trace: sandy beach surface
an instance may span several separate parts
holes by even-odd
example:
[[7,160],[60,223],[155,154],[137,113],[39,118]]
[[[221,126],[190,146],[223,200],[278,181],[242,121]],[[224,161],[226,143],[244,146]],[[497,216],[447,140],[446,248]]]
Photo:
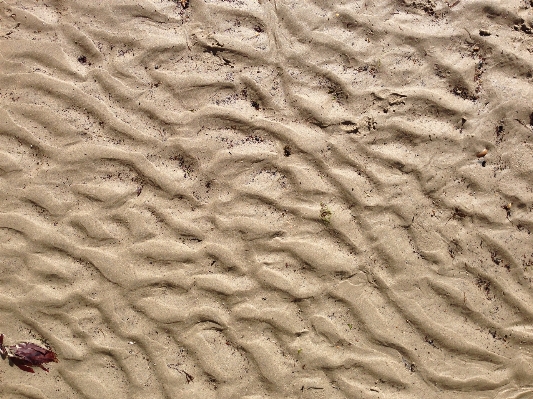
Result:
[[0,330],[9,346],[26,340],[54,350],[60,360],[30,374],[0,359],[0,397],[42,399],[283,398],[440,399],[445,398],[522,399],[533,398],[533,1],[448,0],[191,0],[187,3],[168,0],[4,0],[0,2]]

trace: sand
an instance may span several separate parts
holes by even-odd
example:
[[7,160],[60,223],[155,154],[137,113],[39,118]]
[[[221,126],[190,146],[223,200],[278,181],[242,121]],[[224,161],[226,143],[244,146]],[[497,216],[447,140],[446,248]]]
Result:
[[167,0],[44,1],[0,0],[0,329],[9,345],[27,340],[51,347],[60,359],[46,372],[37,368],[34,375],[0,361],[1,398],[254,398],[484,398],[513,399],[533,397],[533,126],[533,12],[531,1],[350,0],[344,1],[256,0],[191,0],[187,5]]

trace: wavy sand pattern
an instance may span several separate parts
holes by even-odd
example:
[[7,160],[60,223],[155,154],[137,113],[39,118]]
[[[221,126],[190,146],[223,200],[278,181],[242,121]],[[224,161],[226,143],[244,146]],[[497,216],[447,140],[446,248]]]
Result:
[[533,139],[533,10],[529,1],[351,0],[342,1],[246,0],[191,0],[187,8],[168,0],[42,1],[0,0],[0,255],[0,327],[8,343],[32,339],[47,343],[56,351],[61,362],[32,375],[0,362],[1,397],[12,398],[528,398],[533,396]]

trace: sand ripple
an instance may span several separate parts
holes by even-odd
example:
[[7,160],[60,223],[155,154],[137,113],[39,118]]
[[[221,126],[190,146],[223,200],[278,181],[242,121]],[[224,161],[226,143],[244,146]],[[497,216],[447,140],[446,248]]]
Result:
[[532,130],[533,23],[529,2],[450,1],[311,1],[191,0],[188,9],[170,0],[47,1],[0,1],[0,255],[0,327],[8,343],[34,338],[50,344],[61,361],[33,376],[0,363],[1,391],[14,398],[481,398],[515,399],[533,396],[533,249]]

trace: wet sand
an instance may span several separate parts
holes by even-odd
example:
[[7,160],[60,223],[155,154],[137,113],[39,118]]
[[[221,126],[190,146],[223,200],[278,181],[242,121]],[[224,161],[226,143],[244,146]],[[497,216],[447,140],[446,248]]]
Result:
[[32,375],[0,362],[0,387],[4,398],[436,398],[526,398],[533,394],[533,140],[533,10],[529,1],[385,1],[191,0],[186,6],[169,0],[44,1],[0,1],[0,327],[8,345],[27,340],[52,347],[60,361]]

